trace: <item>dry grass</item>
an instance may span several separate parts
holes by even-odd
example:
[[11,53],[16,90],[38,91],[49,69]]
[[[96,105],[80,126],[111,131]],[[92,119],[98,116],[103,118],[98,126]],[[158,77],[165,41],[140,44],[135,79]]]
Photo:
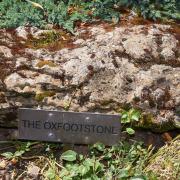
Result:
[[145,170],[147,172],[151,171],[157,175],[158,179],[163,180],[180,180],[180,136],[179,134],[171,143],[167,144],[158,150],[158,152],[150,158],[149,165],[148,165]]

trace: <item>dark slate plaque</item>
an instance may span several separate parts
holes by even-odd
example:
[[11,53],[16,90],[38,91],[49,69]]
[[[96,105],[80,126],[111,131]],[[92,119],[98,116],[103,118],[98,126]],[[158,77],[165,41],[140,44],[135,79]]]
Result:
[[19,111],[19,139],[37,140],[44,141],[61,142],[65,143],[80,144],[92,144],[97,142],[101,142],[107,145],[111,145],[115,144],[119,141],[120,133],[120,115],[111,115],[95,113],[88,113],[66,112],[56,111],[40,110],[24,108],[20,108]]

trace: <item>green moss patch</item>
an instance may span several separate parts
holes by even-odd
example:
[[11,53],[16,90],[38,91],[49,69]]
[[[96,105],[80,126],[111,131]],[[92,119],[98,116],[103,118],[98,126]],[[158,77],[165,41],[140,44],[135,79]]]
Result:
[[67,47],[72,45],[72,36],[68,33],[64,31],[60,30],[53,30],[51,31],[45,32],[41,34],[40,34],[38,38],[30,37],[29,38],[26,42],[26,46],[30,48],[36,49],[43,48],[47,48],[52,51],[53,51]]
[[56,67],[56,64],[54,62],[46,60],[41,60],[43,61],[39,61],[36,65],[36,67],[41,68],[46,65],[50,67]]
[[38,93],[36,94],[35,99],[35,100],[40,102],[41,100],[42,102],[45,97],[50,97],[55,95],[55,92],[51,91],[42,91],[44,92]]

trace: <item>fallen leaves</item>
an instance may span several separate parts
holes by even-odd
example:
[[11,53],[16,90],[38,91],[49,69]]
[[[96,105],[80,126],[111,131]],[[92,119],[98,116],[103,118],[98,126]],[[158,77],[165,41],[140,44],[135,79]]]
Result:
[[29,164],[27,168],[27,175],[28,175],[34,178],[37,178],[39,174],[40,170],[40,168],[32,163],[33,164]]
[[0,169],[3,169],[7,166],[8,162],[6,160],[2,159],[1,161],[0,159]]

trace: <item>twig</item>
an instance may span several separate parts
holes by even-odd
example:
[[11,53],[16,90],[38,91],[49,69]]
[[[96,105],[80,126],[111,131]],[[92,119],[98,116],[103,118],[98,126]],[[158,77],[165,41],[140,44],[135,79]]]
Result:
[[54,163],[59,167],[63,169],[66,169],[64,167],[56,162]]
[[20,158],[24,160],[37,159],[37,158],[42,159],[46,157],[41,156],[32,156],[30,157],[22,157]]
[[49,163],[46,163],[44,167],[41,169],[40,173],[43,174],[44,170],[45,170]]
[[25,171],[19,175],[16,179],[17,180],[18,180],[27,172]]

